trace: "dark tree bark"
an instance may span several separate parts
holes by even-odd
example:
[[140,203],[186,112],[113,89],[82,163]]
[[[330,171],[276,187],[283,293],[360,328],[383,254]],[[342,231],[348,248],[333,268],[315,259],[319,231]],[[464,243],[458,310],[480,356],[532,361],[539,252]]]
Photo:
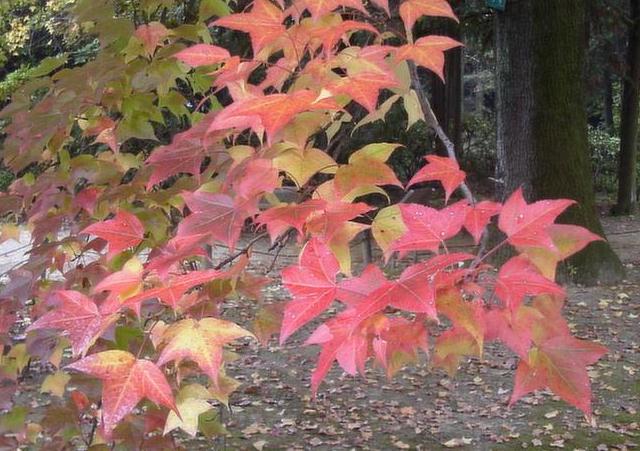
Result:
[[[433,73],[430,81],[432,97],[431,104],[438,121],[458,150],[462,148],[463,128],[462,120],[463,110],[463,81],[464,59],[464,49],[461,47],[446,51],[444,74],[446,83]],[[452,21],[447,21],[444,30],[437,33],[451,37],[457,40],[461,40],[460,25]],[[446,150],[440,142],[436,148],[439,155],[446,155]]]
[[639,105],[640,95],[639,85],[640,81],[640,0],[631,0],[631,23],[629,27],[629,34],[627,50],[627,69],[624,79],[621,113],[619,162],[617,203],[613,211],[617,214],[631,214],[637,212],[638,208],[637,189],[637,174],[636,170],[638,138],[638,121],[640,117],[640,109]]
[[607,132],[611,135],[615,134],[614,118],[613,107],[614,109],[613,86],[613,82],[611,74],[607,71],[604,76],[604,111],[603,113],[605,125]]
[[533,24],[531,17],[533,7],[531,0],[510,2],[505,12],[496,14],[496,65],[497,129],[497,161],[496,178],[503,182],[498,185],[498,197],[504,199],[521,185],[529,196],[533,192],[530,178],[534,165],[534,142],[532,134],[533,112],[533,60],[532,56]]
[[[506,12],[497,14],[496,33],[498,113],[498,176],[503,182],[500,194],[503,199],[521,185],[529,201],[547,198],[569,198],[579,203],[562,216],[561,222],[581,225],[598,234],[603,235],[595,204],[587,137],[587,120],[583,81],[585,38],[585,2],[581,0],[514,0],[507,3]],[[612,282],[619,280],[624,274],[622,264],[607,242],[597,242],[592,244],[569,262],[574,280],[585,283]]]

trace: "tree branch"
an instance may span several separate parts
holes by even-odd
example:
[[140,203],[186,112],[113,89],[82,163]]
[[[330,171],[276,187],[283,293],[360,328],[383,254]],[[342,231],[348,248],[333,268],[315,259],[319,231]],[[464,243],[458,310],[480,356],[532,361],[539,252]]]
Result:
[[217,265],[212,268],[218,270],[227,265],[231,263],[242,255],[247,255],[253,245],[261,239],[268,236],[268,233],[264,232],[255,237],[241,250],[229,256],[223,260]]
[[[417,67],[413,61],[408,61],[411,78],[412,86],[418,97],[424,120],[436,133],[436,134],[445,147],[448,157],[457,162],[456,150],[454,145],[443,129],[434,113],[429,101],[425,94],[424,90],[420,81]],[[489,241],[488,225],[484,227],[478,252],[476,259],[472,263],[471,268],[476,266],[481,262]],[[476,205],[476,200],[465,181],[461,183],[460,188],[467,201],[472,205]]]
[[[408,60],[408,65],[410,70],[412,86],[418,97],[422,112],[423,117],[425,121],[436,133],[436,134],[445,147],[448,157],[457,162],[456,151],[453,143],[446,134],[435,115],[429,101],[426,96],[418,75],[417,67],[414,62]],[[464,181],[460,186],[464,196],[473,206],[476,202],[474,196]]]

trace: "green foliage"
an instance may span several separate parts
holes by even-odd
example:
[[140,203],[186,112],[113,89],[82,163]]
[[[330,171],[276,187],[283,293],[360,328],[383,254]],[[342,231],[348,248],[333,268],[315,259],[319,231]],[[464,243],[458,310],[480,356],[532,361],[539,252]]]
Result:
[[14,174],[10,171],[0,166],[0,192],[6,192],[10,184],[15,178]]
[[[591,154],[594,184],[596,192],[602,193],[611,196],[615,195],[618,185],[618,158],[620,146],[620,138],[616,135],[612,135],[602,128],[589,126],[589,146]],[[636,163],[636,171],[640,179],[640,162]]]
[[593,170],[595,190],[610,195],[615,193],[617,188],[618,155],[619,151],[620,141],[619,137],[611,134],[601,128],[589,126],[588,134]]
[[21,66],[20,68],[8,74],[4,80],[0,81],[0,104],[6,102],[15,90],[32,77],[31,74],[33,72],[33,68],[28,66]]
[[495,168],[497,163],[496,146],[496,136],[495,117],[481,113],[476,113],[465,116],[463,127],[464,132],[463,137],[463,148],[460,157],[463,167],[467,168],[473,173],[483,178],[495,176]]
[[424,155],[432,153],[434,147],[432,134],[424,122],[418,122],[409,127],[407,114],[401,101],[397,101],[390,109],[386,116],[384,121],[376,121],[354,130],[355,121],[351,126],[345,127],[349,137],[337,146],[345,147],[345,151],[339,155],[339,161],[346,162],[350,154],[370,142],[385,141],[392,137],[395,142],[404,146],[392,154],[389,163],[402,181],[407,182],[422,164]]
[[12,70],[13,61],[23,59],[37,59],[42,52],[49,54],[56,53],[61,50],[64,43],[74,39],[75,29],[68,27],[68,15],[69,8],[76,0],[4,0],[0,5],[0,64],[5,65],[5,70]]

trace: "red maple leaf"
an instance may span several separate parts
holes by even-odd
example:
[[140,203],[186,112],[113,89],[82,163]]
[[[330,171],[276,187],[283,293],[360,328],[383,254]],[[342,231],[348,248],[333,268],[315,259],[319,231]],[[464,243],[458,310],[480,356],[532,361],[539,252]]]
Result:
[[508,308],[515,312],[526,296],[535,296],[543,294],[549,294],[563,298],[565,297],[565,291],[559,286],[552,281],[543,276],[537,269],[526,257],[520,256],[516,256],[507,261],[501,268],[496,279],[495,290],[496,296],[503,301]]
[[146,160],[145,164],[150,166],[154,169],[147,183],[147,189],[151,189],[155,185],[177,174],[184,173],[192,174],[199,178],[202,161],[204,157],[204,150],[201,138],[196,136],[189,129],[189,131],[175,135],[171,144],[163,146],[157,147]]
[[310,216],[306,223],[307,231],[325,242],[330,241],[343,227],[345,222],[355,218],[365,213],[369,212],[372,208],[363,202],[353,203],[338,201],[327,202],[324,211]]
[[322,98],[315,92],[304,89],[285,94],[273,94],[261,96],[251,96],[237,100],[216,115],[209,128],[209,132],[234,128],[241,130],[250,128],[260,136],[266,132],[268,142],[271,143],[275,135],[285,127],[295,116],[304,111],[327,110],[339,110],[340,108],[332,98]]
[[321,17],[333,11],[338,8],[347,7],[355,9],[365,13],[366,11],[361,0],[296,0],[294,3],[294,9],[300,12],[306,9],[311,13],[312,17],[319,19]]
[[126,263],[121,270],[110,274],[104,278],[97,284],[93,288],[92,293],[99,293],[105,291],[111,292],[111,296],[117,297],[121,300],[134,293],[142,284],[143,275],[142,266],[137,260],[133,260],[133,264]]
[[366,361],[370,354],[370,344],[375,333],[384,327],[387,319],[381,314],[369,316],[367,321],[360,321],[354,308],[345,311],[318,327],[304,344],[309,345],[314,344],[321,345],[322,349],[318,357],[317,364],[312,374],[311,381],[312,392],[315,396],[320,384],[336,360],[347,373],[354,375],[359,370],[363,372]]
[[109,117],[101,116],[90,126],[82,132],[84,136],[96,136],[95,142],[105,144],[115,153],[119,152],[118,142],[115,130],[118,124]]
[[74,355],[83,355],[102,334],[119,316],[112,314],[101,314],[95,302],[80,292],[68,290],[60,290],[53,293],[54,298],[57,302],[56,306],[29,326],[28,331],[43,329],[56,329],[62,331],[62,335],[69,338]]
[[283,23],[285,18],[282,10],[268,0],[254,0],[252,10],[248,13],[244,13],[232,14],[218,19],[209,25],[221,26],[245,32],[250,35],[254,56],[257,57],[262,49],[266,46],[275,41],[287,31]]
[[120,421],[145,397],[157,404],[165,406],[179,414],[174,401],[171,389],[162,371],[152,361],[138,359],[131,353],[118,350],[111,350],[91,355],[66,367],[89,374],[103,380],[102,399],[102,414],[103,428],[106,436],[110,437],[113,430]]
[[108,259],[128,248],[136,246],[143,240],[144,234],[144,228],[140,220],[134,215],[124,210],[119,210],[113,219],[103,221],[92,224],[84,229],[80,233],[95,235],[107,241],[109,247],[107,255]]
[[280,184],[277,168],[274,167],[272,160],[261,158],[251,158],[244,161],[233,169],[228,175],[229,183],[235,193],[241,200],[254,201],[260,196],[265,193],[272,193]]
[[232,56],[224,48],[209,44],[196,44],[180,51],[173,56],[179,60],[192,67],[197,67],[217,64],[223,62]]
[[372,344],[376,359],[386,371],[388,377],[390,378],[403,366],[408,363],[417,361],[419,349],[428,354],[428,331],[422,318],[416,318],[413,320],[409,320],[399,317],[394,317],[389,319],[386,327],[373,340]]
[[148,271],[155,271],[161,279],[166,279],[171,271],[175,268],[178,263],[189,257],[195,256],[206,257],[207,255],[202,246],[208,240],[208,235],[203,234],[198,235],[176,236],[170,240],[162,247],[156,248],[150,253],[148,261],[145,268]]
[[530,351],[527,359],[521,360],[516,372],[515,384],[512,396],[510,400],[510,405],[514,404],[520,398],[533,391],[548,387],[559,397],[583,411],[587,417],[591,417],[591,390],[587,366],[594,363],[607,352],[606,348],[596,343],[577,339],[569,335],[562,335],[549,339]]
[[390,15],[389,2],[389,0],[371,0],[372,3],[382,9],[389,15]]
[[415,23],[420,17],[425,16],[447,17],[458,21],[457,17],[449,4],[447,0],[404,0],[400,6],[400,15],[405,25],[408,34],[411,34],[411,31]]
[[498,340],[502,342],[514,352],[522,358],[526,358],[532,343],[532,325],[541,320],[545,317],[536,309],[522,304],[515,312],[508,309],[498,308],[490,310],[485,314],[486,329],[485,340],[489,341]]
[[438,277],[445,269],[473,258],[470,254],[460,253],[438,255],[426,261],[411,266],[405,269],[388,294],[389,298],[389,305],[407,311],[426,314],[430,317],[437,320],[436,301],[435,296],[438,285]]
[[398,47],[395,55],[397,60],[412,60],[418,65],[426,68],[430,70],[440,77],[444,81],[444,69],[445,57],[444,52],[451,49],[462,45],[461,43],[447,36],[440,36],[430,35],[419,39],[413,44],[408,44]]
[[257,222],[261,224],[265,224],[272,241],[274,241],[291,227],[295,228],[298,232],[301,238],[304,236],[304,232],[303,227],[308,218],[314,213],[323,210],[326,206],[326,201],[319,199],[311,199],[299,204],[293,204],[279,205],[271,208],[258,216]]
[[284,285],[294,298],[289,302],[285,308],[280,336],[280,344],[284,343],[288,337],[305,324],[323,312],[332,303],[336,296],[336,276],[339,271],[339,266],[338,262],[327,245],[317,239],[312,239],[305,247],[301,255],[299,264],[285,268],[282,272],[282,280]]
[[444,241],[458,234],[462,227],[469,207],[467,201],[460,201],[441,210],[437,210],[430,207],[414,204],[401,204],[400,208],[403,221],[407,229],[403,236],[391,244],[390,251],[399,251],[401,257],[409,251],[418,250],[427,250],[437,253]]
[[542,247],[554,251],[556,248],[547,230],[560,214],[575,202],[570,200],[563,199],[559,200],[542,200],[528,205],[523,196],[522,188],[518,188],[503,205],[499,218],[499,228],[507,235],[509,243],[514,246],[529,247]]
[[594,241],[601,241],[603,238],[591,232],[587,229],[579,226],[563,224],[552,224],[545,229],[555,246],[555,250],[539,247],[525,247],[520,249],[545,276],[551,279],[555,279],[555,274],[558,263],[583,249],[590,243]]
[[162,44],[164,40],[168,37],[170,32],[164,25],[159,22],[150,22],[152,23],[140,25],[135,31],[134,36],[140,40],[147,55],[152,56],[155,52],[156,48]]
[[209,235],[215,240],[225,244],[233,251],[240,235],[245,219],[255,214],[255,207],[246,202],[237,203],[233,198],[225,194],[215,194],[199,191],[194,193],[186,192],[182,195],[191,213],[179,224],[177,236],[184,237],[194,235]]
[[87,211],[92,216],[99,197],[103,190],[97,187],[90,186],[85,188],[74,196],[73,200],[74,204],[82,208]]
[[375,110],[377,105],[380,90],[393,88],[398,86],[398,82],[394,78],[390,78],[387,74],[376,72],[363,72],[357,74],[341,78],[328,84],[325,89],[334,94],[343,94],[348,95],[351,99],[364,107],[367,111],[371,112]]
[[475,244],[479,244],[482,235],[491,218],[499,213],[501,208],[501,204],[489,201],[482,201],[470,207],[467,212],[464,222],[464,228],[473,236]]
[[465,172],[461,170],[457,162],[451,158],[447,157],[442,157],[434,155],[429,155],[424,158],[429,162],[414,175],[407,186],[409,187],[417,183],[428,181],[440,181],[445,190],[445,202],[448,202],[450,196],[464,181],[466,176]]
[[361,302],[365,301],[372,292],[388,281],[378,266],[370,264],[365,269],[359,277],[350,278],[339,283],[336,295],[337,299],[349,306],[354,306]]
[[371,332],[371,328],[378,333],[386,326],[386,319],[380,312],[390,305],[410,311],[425,312],[435,317],[435,301],[429,286],[429,279],[437,276],[439,272],[456,263],[473,257],[467,254],[451,254],[437,257],[408,269],[397,282],[383,282],[364,299],[358,301],[353,308],[348,309],[318,328],[308,340],[306,344],[323,344],[317,367],[312,376],[312,387],[314,393],[335,359],[348,372],[355,371],[356,366],[362,368],[368,355],[371,336],[367,337]]
[[400,308],[417,306],[414,311],[430,311],[434,308],[428,300],[430,295],[421,290],[420,285],[428,285],[429,278],[435,278],[439,272],[454,264],[472,257],[466,254],[450,254],[436,257],[405,272],[398,282],[385,282],[379,277],[373,277],[380,286],[374,289],[363,299],[356,300],[355,306],[341,313],[318,328],[307,341],[306,344],[321,344],[322,348],[316,368],[312,375],[312,389],[314,393],[336,359],[341,367],[350,374],[355,374],[356,370],[363,371],[364,365],[371,352],[373,336],[380,334],[388,325],[387,318],[379,312],[389,305],[399,304]]
[[195,286],[210,282],[221,277],[225,273],[215,270],[203,270],[199,271],[192,271],[187,274],[175,276],[164,282],[163,286],[149,289],[128,298],[124,301],[124,305],[130,306],[135,306],[145,300],[156,298],[161,302],[175,310],[179,308],[179,303],[185,293]]
[[[376,35],[379,35],[378,29],[369,24],[351,20],[346,20],[334,25],[332,24],[328,26],[325,24],[315,27],[312,32],[310,38],[320,39],[326,56],[330,60],[332,50],[339,40],[349,33],[356,31],[368,31]],[[305,30],[301,32],[307,32]]]
[[225,62],[222,68],[220,68],[212,74],[216,76],[212,86],[218,90],[222,89],[224,87],[229,88],[231,96],[235,99],[237,98],[233,94],[234,87],[245,86],[245,81],[254,70],[260,66],[260,61],[243,61],[237,56],[233,56]]

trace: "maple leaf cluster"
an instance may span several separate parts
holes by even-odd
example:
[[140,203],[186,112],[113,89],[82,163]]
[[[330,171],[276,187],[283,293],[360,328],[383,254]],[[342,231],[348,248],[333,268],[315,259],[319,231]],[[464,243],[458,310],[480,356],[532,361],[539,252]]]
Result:
[[[387,1],[335,0],[254,1],[244,12],[206,14],[195,28],[168,29],[159,21],[107,33],[104,16],[118,24],[114,11],[93,10],[82,2],[75,12],[78,22],[95,24],[104,49],[94,62],[56,73],[17,98],[0,115],[10,117],[5,162],[17,172],[33,164],[47,163],[42,175],[18,178],[3,200],[7,211],[24,213],[33,238],[29,261],[10,273],[10,282],[0,293],[0,336],[6,344],[18,312],[26,310],[34,320],[26,331],[32,343],[54,342],[45,352],[42,343],[5,355],[3,377],[17,382],[21,362],[35,356],[60,368],[63,349],[70,346],[73,356],[64,371],[88,375],[102,382],[98,411],[91,411],[90,392],[71,390],[71,418],[96,417],[103,439],[124,440],[117,427],[145,398],[157,406],[147,409],[143,437],[155,427],[167,433],[178,427],[195,436],[199,416],[214,408],[212,402],[226,403],[238,384],[224,372],[230,348],[257,338],[266,343],[277,330],[282,344],[337,303],[339,312],[315,328],[305,343],[321,347],[310,385],[314,394],[335,362],[350,375],[362,372],[370,359],[390,376],[428,353],[432,365],[453,374],[465,358],[482,358],[485,342],[500,341],[520,358],[511,402],[544,387],[591,415],[588,368],[606,351],[601,345],[574,338],[561,312],[566,292],[554,281],[557,264],[600,237],[580,227],[554,223],[573,202],[564,199],[527,203],[519,189],[504,204],[467,198],[451,201],[467,177],[453,157],[426,156],[426,165],[404,184],[387,162],[400,145],[374,142],[352,153],[346,163],[337,162],[327,151],[354,107],[366,111],[362,124],[382,119],[393,103],[402,99],[406,109],[415,103],[408,61],[443,77],[444,52],[462,44],[444,36],[411,37],[414,25],[423,15],[456,18],[447,0],[404,0],[394,13]],[[281,280],[293,298],[282,308],[269,303],[255,315],[254,333],[223,317],[227,300],[240,296],[259,300],[266,279],[248,271],[252,246],[265,235],[278,250],[296,236],[301,249],[298,263],[281,270]],[[387,261],[417,251],[426,256],[393,279],[374,263],[353,276],[351,242],[364,232],[370,233]],[[447,241],[466,232],[478,246],[493,219],[507,238],[498,246],[512,246],[518,253],[499,268],[490,267],[482,245],[478,255],[449,252]],[[403,203],[383,207],[368,201],[374,193],[388,198],[386,187],[405,190],[416,184],[437,182],[444,190],[445,207]],[[168,113],[189,119],[191,126],[147,153],[131,151],[136,142],[158,141],[155,128]],[[252,57],[242,57],[212,43],[206,26],[249,34]],[[371,11],[400,17],[406,29],[392,36],[369,19]],[[72,155],[66,147],[78,127],[97,150],[92,154]],[[32,108],[29,93],[44,86],[47,93]],[[188,102],[178,87],[188,85],[200,98]],[[258,235],[246,246],[241,239],[247,229]],[[287,189],[295,198],[282,202],[278,196]],[[368,45],[355,45],[359,35],[368,35]],[[192,382],[199,374],[207,377],[207,386]],[[212,248],[226,248],[224,258],[211,252]]]

